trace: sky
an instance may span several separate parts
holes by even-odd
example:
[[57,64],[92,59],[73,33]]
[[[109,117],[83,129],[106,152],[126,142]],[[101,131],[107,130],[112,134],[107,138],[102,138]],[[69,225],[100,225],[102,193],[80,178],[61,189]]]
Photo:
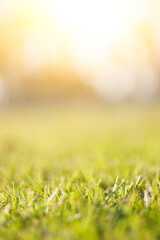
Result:
[[[160,52],[160,14],[160,0],[79,0],[0,0],[0,22],[4,19],[9,19],[11,14],[22,6],[24,14],[32,14],[38,16],[38,22],[34,21],[30,23],[29,33],[26,36],[22,50],[24,69],[31,74],[36,71],[49,59],[56,63],[62,56],[69,55],[75,68],[78,70],[84,80],[88,82],[107,98],[111,100],[120,100],[132,95],[136,98],[148,98],[155,94],[158,84],[158,76],[155,65],[153,63],[153,57],[155,62],[159,60]],[[143,35],[148,27],[151,27],[154,49],[150,50],[148,43],[147,35]],[[91,76],[86,79],[86,75]]]

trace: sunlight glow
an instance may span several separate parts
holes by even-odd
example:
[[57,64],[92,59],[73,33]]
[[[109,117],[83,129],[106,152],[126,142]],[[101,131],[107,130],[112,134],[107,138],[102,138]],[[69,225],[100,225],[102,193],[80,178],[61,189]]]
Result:
[[[10,68],[19,74],[20,65],[23,65],[23,73],[32,75],[39,72],[43,67],[48,65],[55,66],[71,66],[78,74],[82,80],[92,85],[100,92],[108,98],[121,99],[137,93],[138,88],[142,96],[144,91],[147,96],[155,94],[157,86],[159,67],[157,63],[159,61],[160,51],[159,43],[160,37],[160,19],[159,14],[160,4],[160,0],[60,0],[14,0],[0,0],[0,18],[3,23],[3,29],[1,32],[1,39],[4,40],[1,48],[1,52],[6,51],[8,70],[10,72]],[[11,29],[15,33],[11,35]]]
[[104,60],[112,51],[116,47],[120,44],[120,41],[124,41],[127,43],[130,39],[130,33],[135,30],[136,27],[148,17],[150,9],[149,0],[80,0],[67,0],[53,0],[55,1],[47,0],[45,1],[41,0],[37,2],[37,6],[40,12],[47,16],[51,18],[57,26],[68,34],[72,47],[71,52],[73,60],[78,67],[87,69],[92,68],[94,64],[101,64],[102,59]]
[[55,1],[48,0],[44,1],[40,0],[37,4],[40,10],[45,14],[51,17],[59,26],[65,30],[70,34],[71,38],[75,40],[83,43],[84,41],[89,45],[93,41],[95,45],[101,37],[106,44],[113,44],[114,41],[137,23],[142,20],[146,17],[148,11],[146,1],[142,0],[80,0],[67,0],[53,0]]

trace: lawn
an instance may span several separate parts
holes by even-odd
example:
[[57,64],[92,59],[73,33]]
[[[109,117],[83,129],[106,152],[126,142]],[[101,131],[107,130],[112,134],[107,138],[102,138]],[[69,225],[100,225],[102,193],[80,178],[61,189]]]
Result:
[[52,240],[79,240],[83,239],[88,240],[108,239],[115,240],[130,240],[134,239],[149,240],[160,239],[160,110],[158,104],[116,105],[107,106],[95,104],[83,106],[79,104],[70,106],[66,104],[62,106],[54,106],[46,108],[23,108],[1,109],[0,114],[0,240],[18,240],[22,239],[29,240],[39,239]]

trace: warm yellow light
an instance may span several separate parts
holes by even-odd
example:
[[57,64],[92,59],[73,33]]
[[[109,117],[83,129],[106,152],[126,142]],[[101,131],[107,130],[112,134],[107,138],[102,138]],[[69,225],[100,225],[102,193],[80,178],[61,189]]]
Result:
[[[14,0],[14,9],[11,4],[12,0],[3,0],[5,6],[0,11],[0,17],[3,23],[3,30],[0,31],[4,45],[1,49],[6,51],[9,57],[10,64],[15,71],[17,65],[17,73],[20,65],[24,65],[24,71],[32,75],[44,66],[49,65],[60,66],[69,64],[80,73],[85,81],[90,81],[95,87],[108,96],[116,97],[122,92],[125,96],[134,90],[137,80],[141,79],[146,82],[148,77],[149,86],[148,89],[152,89],[150,82],[156,82],[156,75],[153,68],[150,63],[153,56],[151,45],[150,36],[156,39],[158,47],[159,33],[159,10],[154,3],[160,0],[62,0]],[[12,28],[16,38],[9,38],[10,34]],[[15,62],[15,56],[20,59]],[[157,57],[160,52],[156,51]]]
[[74,61],[78,60],[78,64],[88,64],[88,59],[93,59],[96,55],[96,58],[102,57],[103,52],[105,52],[105,55],[118,44],[122,37],[129,35],[137,24],[138,24],[147,16],[149,8],[148,8],[150,0],[37,0],[37,5],[40,11],[53,20],[57,27],[58,27],[68,35],[72,44],[71,54],[73,55]]
[[54,21],[62,28],[67,31],[71,38],[79,42],[80,46],[84,42],[89,45],[96,44],[101,44],[97,41],[105,41],[106,45],[109,44],[113,44],[114,41],[131,28],[134,24],[142,19],[146,13],[147,0],[66,0],[53,0],[55,1],[48,0],[44,1],[40,0],[42,1],[37,1],[37,3],[41,9],[47,15],[53,18]]

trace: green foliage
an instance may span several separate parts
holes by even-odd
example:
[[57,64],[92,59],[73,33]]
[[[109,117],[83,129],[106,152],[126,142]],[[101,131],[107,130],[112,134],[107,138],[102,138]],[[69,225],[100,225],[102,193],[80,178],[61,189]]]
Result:
[[160,136],[160,113],[157,107],[151,108],[142,106],[108,107],[93,106],[86,107],[78,106],[76,109],[72,107],[68,108],[57,107],[45,110],[16,110],[1,112],[0,123],[0,161],[1,165],[0,172],[0,239],[12,240],[25,239],[29,240],[36,239],[56,240],[65,239],[71,240],[90,239],[122,239],[126,240],[139,239],[149,240],[160,239],[160,219],[159,215],[160,207],[160,170],[159,166],[160,152],[159,148]]

